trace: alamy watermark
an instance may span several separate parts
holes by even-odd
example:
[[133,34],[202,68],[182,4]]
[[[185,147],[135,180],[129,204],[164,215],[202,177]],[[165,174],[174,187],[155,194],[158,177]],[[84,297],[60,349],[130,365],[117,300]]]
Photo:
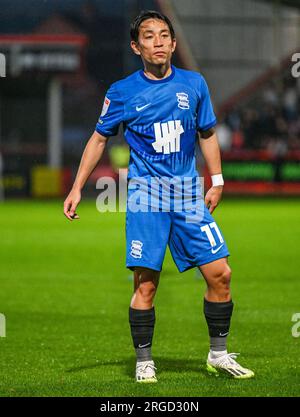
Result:
[[4,54],[2,53],[0,53],[0,76],[1,78],[6,77],[6,58]]
[[96,201],[96,206],[99,212],[114,212],[119,211],[121,212],[130,211],[134,213],[141,212],[180,212],[184,213],[187,223],[197,223],[203,219],[204,214],[203,177],[187,177],[183,176],[167,177],[134,177],[127,180],[127,170],[119,170],[119,178],[118,185],[112,177],[103,177],[99,178],[96,184],[96,188],[101,191]]
[[6,318],[4,314],[0,313],[0,337],[6,337]]
[[294,78],[296,78],[300,77],[300,52],[299,52],[292,54],[292,62],[297,62],[292,66],[291,73]]
[[296,322],[295,323],[292,327],[292,336],[296,338],[299,338],[300,336],[300,313],[294,313],[291,320],[292,322]]

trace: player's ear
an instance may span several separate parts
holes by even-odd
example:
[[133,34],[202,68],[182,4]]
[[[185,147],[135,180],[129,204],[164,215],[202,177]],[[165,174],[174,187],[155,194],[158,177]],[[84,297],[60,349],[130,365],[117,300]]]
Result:
[[175,37],[172,41],[172,53],[175,51],[176,47],[176,41]]
[[131,41],[130,45],[133,51],[136,55],[141,55],[141,52],[140,54],[138,43],[134,41]]

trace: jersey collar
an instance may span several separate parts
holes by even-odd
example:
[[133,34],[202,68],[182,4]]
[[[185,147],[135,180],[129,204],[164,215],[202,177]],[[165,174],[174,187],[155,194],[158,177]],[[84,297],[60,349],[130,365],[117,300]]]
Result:
[[145,75],[143,70],[140,70],[139,73],[142,78],[146,81],[150,83],[155,84],[165,83],[173,79],[175,75],[175,68],[172,64],[171,66],[172,71],[171,74],[169,76],[160,80],[154,80],[149,78]]

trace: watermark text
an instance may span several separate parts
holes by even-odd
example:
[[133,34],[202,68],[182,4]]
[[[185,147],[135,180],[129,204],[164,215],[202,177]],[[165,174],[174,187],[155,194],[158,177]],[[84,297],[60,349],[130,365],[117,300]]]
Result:
[[300,313],[294,313],[291,320],[292,322],[296,322],[295,323],[292,327],[292,336],[296,338],[299,338],[300,336]]
[[0,313],[0,337],[6,337],[6,319],[4,314]]
[[297,62],[292,66],[291,73],[294,78],[296,78],[300,77],[300,52],[299,52],[292,54],[292,62]]
[[2,53],[0,53],[0,77],[2,78],[6,77],[6,58],[4,54]]

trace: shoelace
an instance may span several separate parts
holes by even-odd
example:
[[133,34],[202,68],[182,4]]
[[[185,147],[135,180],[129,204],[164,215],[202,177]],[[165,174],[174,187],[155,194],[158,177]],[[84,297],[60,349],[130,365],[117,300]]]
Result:
[[221,356],[219,364],[222,365],[236,365],[240,366],[235,360],[239,354],[240,353],[229,353],[225,355],[224,354],[224,358],[222,357]]
[[150,367],[151,370],[156,370],[157,368],[153,365],[155,364],[150,363],[146,363],[142,365],[138,365],[138,367],[137,367],[139,371],[145,372],[148,366],[149,367]]

